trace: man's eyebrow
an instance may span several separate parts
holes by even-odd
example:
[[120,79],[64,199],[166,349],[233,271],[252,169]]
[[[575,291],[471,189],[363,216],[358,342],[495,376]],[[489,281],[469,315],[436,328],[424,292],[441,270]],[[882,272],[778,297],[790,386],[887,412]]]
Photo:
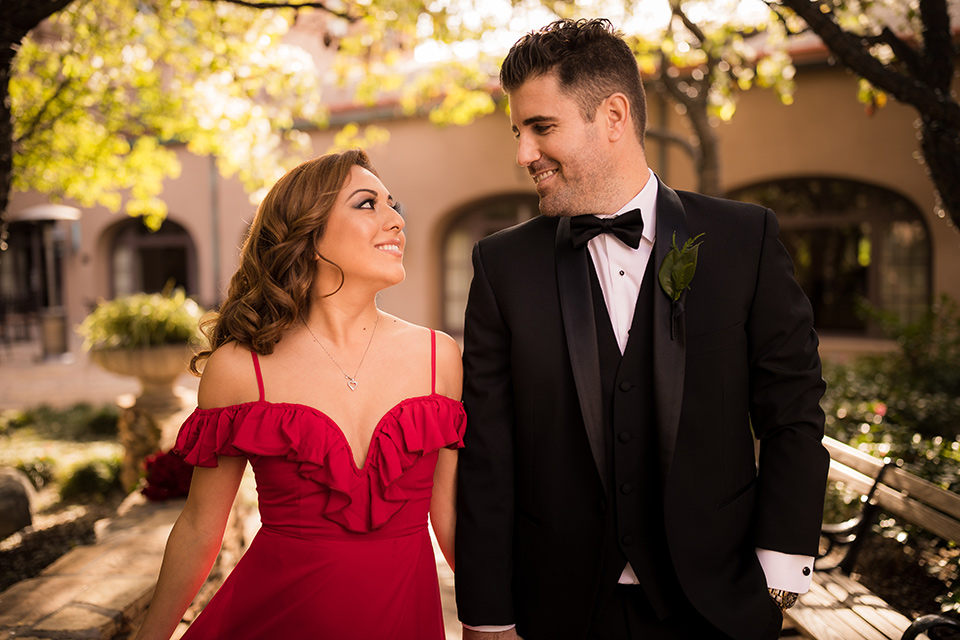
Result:
[[524,120],[522,123],[524,126],[538,123],[551,121],[555,119],[551,116],[547,116],[539,115],[537,116],[533,116]]
[[[547,122],[551,122],[555,120],[555,118],[551,116],[539,115],[537,116],[533,116],[526,119],[521,123],[524,126],[528,126],[534,124]],[[519,131],[518,127],[512,124],[511,129],[515,133]]]

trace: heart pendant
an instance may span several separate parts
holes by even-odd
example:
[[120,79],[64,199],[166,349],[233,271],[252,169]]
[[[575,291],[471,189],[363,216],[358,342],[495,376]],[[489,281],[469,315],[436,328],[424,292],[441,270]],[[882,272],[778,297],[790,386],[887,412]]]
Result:
[[356,380],[352,378],[348,378],[347,383],[347,384],[351,391],[355,390],[358,384]]

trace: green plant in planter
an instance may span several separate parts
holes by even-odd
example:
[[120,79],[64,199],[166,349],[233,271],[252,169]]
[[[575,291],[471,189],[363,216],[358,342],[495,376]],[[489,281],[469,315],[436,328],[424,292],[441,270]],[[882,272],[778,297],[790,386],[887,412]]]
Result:
[[138,293],[102,302],[79,325],[78,332],[84,339],[84,348],[91,350],[116,349],[133,349],[172,344],[183,344],[195,342],[202,338],[199,329],[199,321],[204,312],[196,302],[187,296],[182,288],[167,289],[162,293]]

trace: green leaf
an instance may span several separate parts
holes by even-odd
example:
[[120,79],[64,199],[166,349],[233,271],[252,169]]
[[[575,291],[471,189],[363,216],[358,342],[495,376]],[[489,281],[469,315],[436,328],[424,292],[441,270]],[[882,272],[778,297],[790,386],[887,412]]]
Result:
[[676,234],[674,233],[672,241],[672,246],[662,263],[658,275],[659,282],[666,295],[674,302],[679,301],[683,291],[689,288],[696,271],[699,247],[702,242],[697,242],[704,234],[700,234],[684,242],[683,247],[678,247],[676,243]]

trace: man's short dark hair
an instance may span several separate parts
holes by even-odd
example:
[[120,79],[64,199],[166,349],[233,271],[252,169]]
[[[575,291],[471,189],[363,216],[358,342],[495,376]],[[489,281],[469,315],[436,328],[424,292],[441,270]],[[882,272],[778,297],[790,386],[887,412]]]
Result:
[[509,95],[528,80],[555,72],[562,88],[570,93],[578,103],[585,121],[592,121],[601,102],[614,93],[621,92],[628,97],[637,138],[643,146],[646,121],[646,109],[645,94],[636,58],[620,32],[606,19],[592,19],[568,20],[564,19],[553,22],[538,30],[526,34],[515,43],[504,60],[499,74],[502,89]]

